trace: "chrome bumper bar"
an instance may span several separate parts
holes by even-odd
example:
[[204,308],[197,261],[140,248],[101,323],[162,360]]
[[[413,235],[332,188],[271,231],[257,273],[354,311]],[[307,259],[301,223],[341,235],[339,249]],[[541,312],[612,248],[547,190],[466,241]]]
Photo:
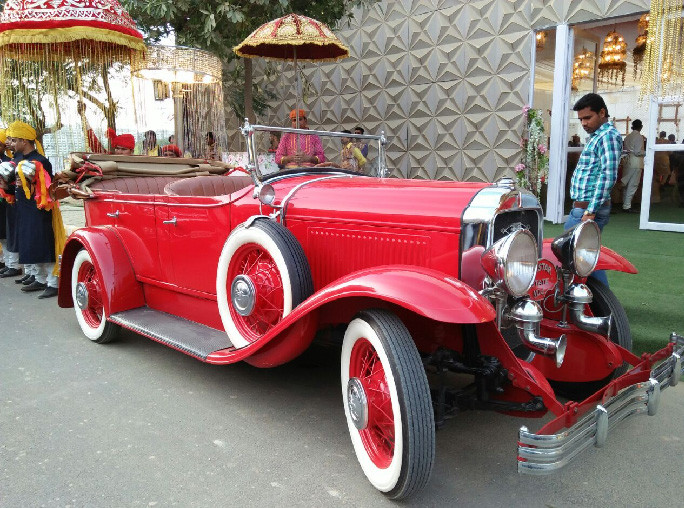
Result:
[[566,465],[584,450],[591,446],[602,447],[605,443],[608,433],[624,419],[633,415],[645,413],[651,416],[656,415],[661,391],[668,387],[676,385],[683,373],[682,357],[684,356],[684,338],[673,334],[671,340],[674,346],[672,354],[653,369],[648,381],[634,384],[625,388],[616,395],[583,416],[576,424],[557,434],[533,434],[524,426],[519,430],[518,447],[518,472],[533,475],[551,474]]

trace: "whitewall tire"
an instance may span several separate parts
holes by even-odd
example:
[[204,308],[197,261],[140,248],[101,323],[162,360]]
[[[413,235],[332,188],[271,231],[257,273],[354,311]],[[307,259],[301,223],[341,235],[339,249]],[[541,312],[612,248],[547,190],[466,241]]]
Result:
[[428,381],[418,352],[409,332],[400,320],[391,312],[376,309],[361,312],[348,326],[343,341],[341,361],[341,380],[345,414],[354,450],[365,475],[373,485],[391,499],[403,499],[423,488],[429,481],[434,461],[435,449],[435,434],[434,417]]
[[241,348],[253,343],[267,333],[303,301],[313,293],[313,285],[307,259],[299,242],[284,226],[269,219],[257,219],[248,227],[240,224],[230,235],[225,243],[219,259],[216,282],[218,306],[223,326],[234,347]]
[[107,343],[116,337],[120,328],[114,323],[107,321],[103,300],[105,292],[100,277],[88,251],[84,249],[79,251],[74,261],[71,277],[71,289],[77,321],[84,334],[92,341],[98,343]]

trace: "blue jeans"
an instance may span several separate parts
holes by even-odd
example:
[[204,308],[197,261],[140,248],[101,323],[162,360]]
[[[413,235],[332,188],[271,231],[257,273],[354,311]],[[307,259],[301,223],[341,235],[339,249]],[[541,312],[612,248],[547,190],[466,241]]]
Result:
[[[602,232],[604,226],[609,222],[611,206],[610,198],[602,204],[597,211],[594,220]],[[580,223],[583,215],[586,210],[582,208],[572,208],[564,226],[565,230],[569,229]],[[609,287],[607,276],[604,270],[599,270],[592,273],[590,276],[602,283],[607,287]]]

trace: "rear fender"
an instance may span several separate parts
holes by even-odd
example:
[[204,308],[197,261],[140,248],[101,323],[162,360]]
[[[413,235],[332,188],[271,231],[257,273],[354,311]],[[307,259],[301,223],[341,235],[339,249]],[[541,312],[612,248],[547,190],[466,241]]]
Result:
[[105,227],[90,227],[76,230],[69,238],[66,244],[62,255],[58,299],[58,306],[65,308],[74,306],[71,290],[72,272],[74,260],[79,251],[84,248],[89,252],[94,265],[99,275],[103,288],[105,313],[109,316],[115,313],[145,305],[142,285],[136,280],[132,264],[119,237],[113,229]]
[[[610,270],[633,274],[639,273],[634,265],[625,258],[611,249],[602,245],[596,268],[596,270]],[[557,266],[561,266],[551,248],[552,239],[544,239],[542,256]]]
[[[468,285],[455,278],[438,271],[419,267],[399,265],[391,265],[366,269],[352,273],[335,281],[314,294],[295,309],[267,334],[256,342],[239,349],[228,349],[212,353],[206,360],[212,363],[231,363],[253,355],[276,338],[280,341],[287,330],[301,319],[327,304],[345,299],[363,298],[372,299],[397,305],[419,315],[436,321],[448,323],[479,324],[493,321],[495,317],[495,310],[488,300],[484,298]],[[281,361],[274,349],[270,353],[269,366],[287,361],[292,358]]]

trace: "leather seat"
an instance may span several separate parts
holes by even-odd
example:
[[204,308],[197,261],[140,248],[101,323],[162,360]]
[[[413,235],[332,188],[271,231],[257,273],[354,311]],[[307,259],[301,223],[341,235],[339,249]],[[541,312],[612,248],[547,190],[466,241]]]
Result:
[[103,190],[101,191],[114,190],[124,193],[139,194],[163,194],[165,186],[179,179],[175,176],[150,176],[148,177],[125,177],[108,179],[95,182],[90,185],[90,189],[94,191]]
[[252,185],[253,182],[250,176],[231,176],[212,175],[208,176],[199,176],[191,178],[181,179],[168,184],[164,189],[165,194],[179,196],[212,196],[227,195]]

